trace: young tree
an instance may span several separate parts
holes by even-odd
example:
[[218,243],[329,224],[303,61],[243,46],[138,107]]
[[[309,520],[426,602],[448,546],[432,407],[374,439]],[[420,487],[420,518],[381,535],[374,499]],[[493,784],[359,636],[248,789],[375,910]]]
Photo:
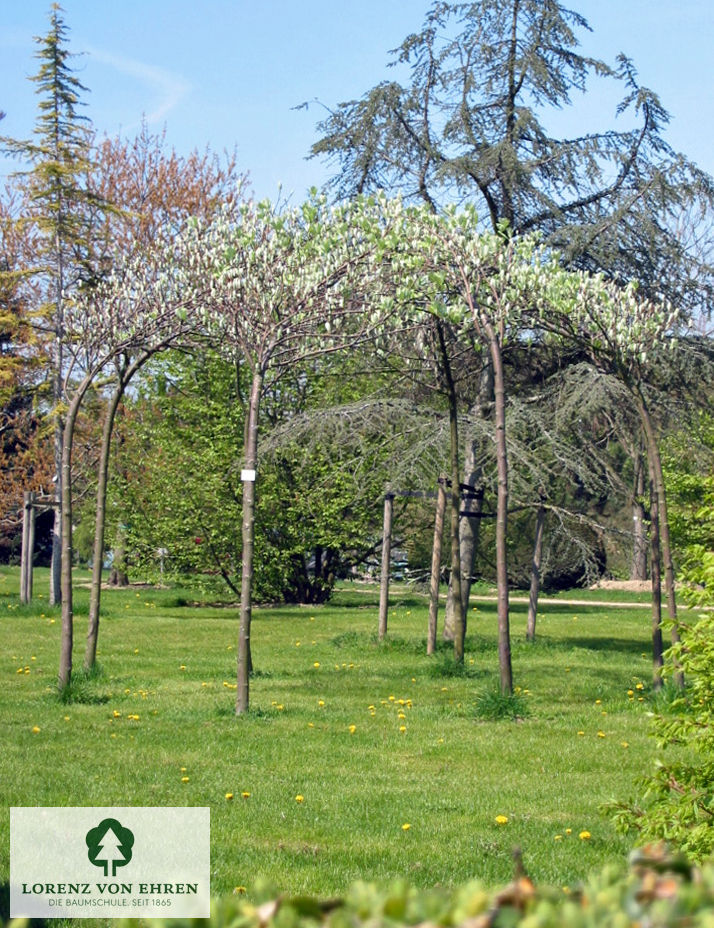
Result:
[[60,585],[63,416],[66,336],[64,315],[67,297],[81,280],[93,274],[88,262],[87,209],[94,199],[88,192],[87,177],[91,170],[87,118],[80,113],[81,96],[86,90],[70,66],[71,55],[67,46],[68,31],[63,20],[61,7],[55,3],[50,8],[50,29],[46,35],[37,39],[40,67],[33,80],[40,98],[33,141],[20,141],[3,137],[0,142],[9,152],[30,164],[31,168],[16,175],[31,204],[29,214],[21,221],[34,223],[39,233],[40,246],[34,271],[41,283],[41,321],[37,320],[37,328],[48,341],[51,361],[55,472],[55,510],[50,601],[59,602],[61,595]]
[[[166,150],[164,137],[151,134],[144,123],[138,136],[131,143],[117,139],[102,141],[96,153],[97,169],[92,179],[94,197],[99,203],[111,202],[114,207],[111,211],[101,210],[96,217],[95,240],[101,266],[106,270],[120,254],[149,252],[157,239],[167,240],[178,234],[190,217],[207,219],[219,210],[231,210],[240,196],[246,178],[238,173],[235,156],[222,161],[207,151],[201,155],[196,151],[186,158]],[[93,559],[93,570],[85,662],[86,669],[95,664],[101,596],[101,583],[105,538],[106,496],[111,441],[115,417],[123,396],[132,379],[154,353],[153,346],[140,348],[133,357],[126,353],[116,360],[116,378],[107,408],[99,457]]]
[[[73,635],[72,544],[72,453],[76,421],[82,402],[99,374],[116,358],[155,353],[166,348],[191,329],[192,294],[181,275],[180,250],[174,241],[156,243],[153,252],[130,256],[124,268],[116,267],[106,280],[100,281],[80,292],[73,302],[65,306],[65,320],[68,351],[71,355],[62,389],[68,401],[62,439],[62,537],[61,560],[62,628],[58,687],[61,692],[71,684]],[[178,268],[171,265],[172,260],[178,262]]]
[[254,559],[256,488],[260,408],[267,387],[299,362],[354,344],[370,327],[381,323],[380,313],[365,314],[363,296],[369,285],[371,263],[383,255],[390,232],[371,203],[356,202],[331,211],[323,200],[312,199],[298,208],[282,211],[267,201],[240,205],[237,220],[217,220],[205,228],[196,224],[192,267],[200,291],[207,285],[204,301],[208,331],[236,364],[244,364],[251,374],[246,413],[242,478],[243,496],[241,600],[238,657],[236,715],[249,710],[250,637]]
[[670,541],[666,491],[658,438],[648,399],[647,385],[662,358],[663,348],[675,345],[674,333],[681,322],[681,312],[670,305],[640,297],[636,283],[623,288],[599,276],[578,273],[552,276],[552,292],[539,308],[539,325],[584,348],[597,368],[617,378],[624,386],[640,421],[646,444],[651,487],[652,519],[651,527],[653,628],[655,676],[655,686],[661,685],[661,646],[658,653],[657,638],[661,633],[659,585],[660,581],[660,542],[664,571],[668,612],[672,625],[673,640],[678,640],[672,549]]

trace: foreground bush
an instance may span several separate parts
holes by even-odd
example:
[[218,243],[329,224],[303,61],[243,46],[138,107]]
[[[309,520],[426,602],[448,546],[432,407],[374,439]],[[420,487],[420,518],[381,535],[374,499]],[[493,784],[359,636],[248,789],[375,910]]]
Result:
[[[263,903],[249,901],[239,886],[232,897],[214,902],[210,928],[376,928],[405,925],[433,928],[437,926],[468,928],[602,928],[656,928],[714,926],[714,863],[700,868],[691,867],[684,858],[669,853],[664,845],[652,845],[633,852],[627,872],[619,867],[608,867],[581,887],[537,887],[522,873],[500,892],[488,891],[474,881],[454,891],[413,889],[401,881],[383,890],[365,882],[353,885],[343,898],[321,900],[311,897],[274,896]],[[155,925],[172,925],[177,927],[199,925],[199,920],[155,920]],[[120,920],[117,928],[135,928],[142,923],[138,920]],[[18,928],[25,923],[18,920],[10,925]],[[257,889],[258,898],[266,894]]]

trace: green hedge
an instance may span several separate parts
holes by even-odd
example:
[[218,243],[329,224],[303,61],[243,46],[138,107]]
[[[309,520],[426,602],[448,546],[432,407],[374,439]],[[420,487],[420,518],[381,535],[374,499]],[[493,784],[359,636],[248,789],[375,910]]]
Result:
[[[611,866],[579,887],[536,887],[526,875],[517,876],[511,884],[500,891],[488,891],[475,881],[455,890],[418,890],[401,881],[383,889],[368,883],[355,883],[342,898],[319,900],[313,897],[269,896],[267,889],[254,888],[249,899],[238,886],[233,896],[213,902],[211,922],[196,920],[151,920],[158,926],[187,926],[207,924],[214,928],[391,928],[408,925],[430,928],[457,926],[465,928],[616,928],[714,927],[714,863],[692,868],[683,857],[671,854],[660,843],[632,852],[629,869]],[[135,928],[142,923],[137,920],[120,921],[117,928]],[[17,919],[10,928],[20,928],[28,923]]]

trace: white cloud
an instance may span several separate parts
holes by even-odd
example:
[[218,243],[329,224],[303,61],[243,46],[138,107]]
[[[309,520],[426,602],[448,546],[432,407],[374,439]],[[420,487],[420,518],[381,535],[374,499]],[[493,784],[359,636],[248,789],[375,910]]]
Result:
[[85,46],[87,53],[98,62],[136,79],[151,91],[157,98],[157,102],[150,112],[144,113],[144,118],[148,124],[163,122],[167,116],[181,101],[191,89],[191,85],[180,76],[161,67],[148,64],[123,56],[114,55],[96,48]]

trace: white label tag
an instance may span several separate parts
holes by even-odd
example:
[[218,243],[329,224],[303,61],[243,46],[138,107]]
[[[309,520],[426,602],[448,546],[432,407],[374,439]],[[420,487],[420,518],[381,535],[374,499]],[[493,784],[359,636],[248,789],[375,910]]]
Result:
[[85,807],[26,807],[10,809],[10,918],[210,918],[210,808]]
[[241,474],[241,481],[246,482],[254,482],[256,479],[256,470],[252,469],[242,469]]

